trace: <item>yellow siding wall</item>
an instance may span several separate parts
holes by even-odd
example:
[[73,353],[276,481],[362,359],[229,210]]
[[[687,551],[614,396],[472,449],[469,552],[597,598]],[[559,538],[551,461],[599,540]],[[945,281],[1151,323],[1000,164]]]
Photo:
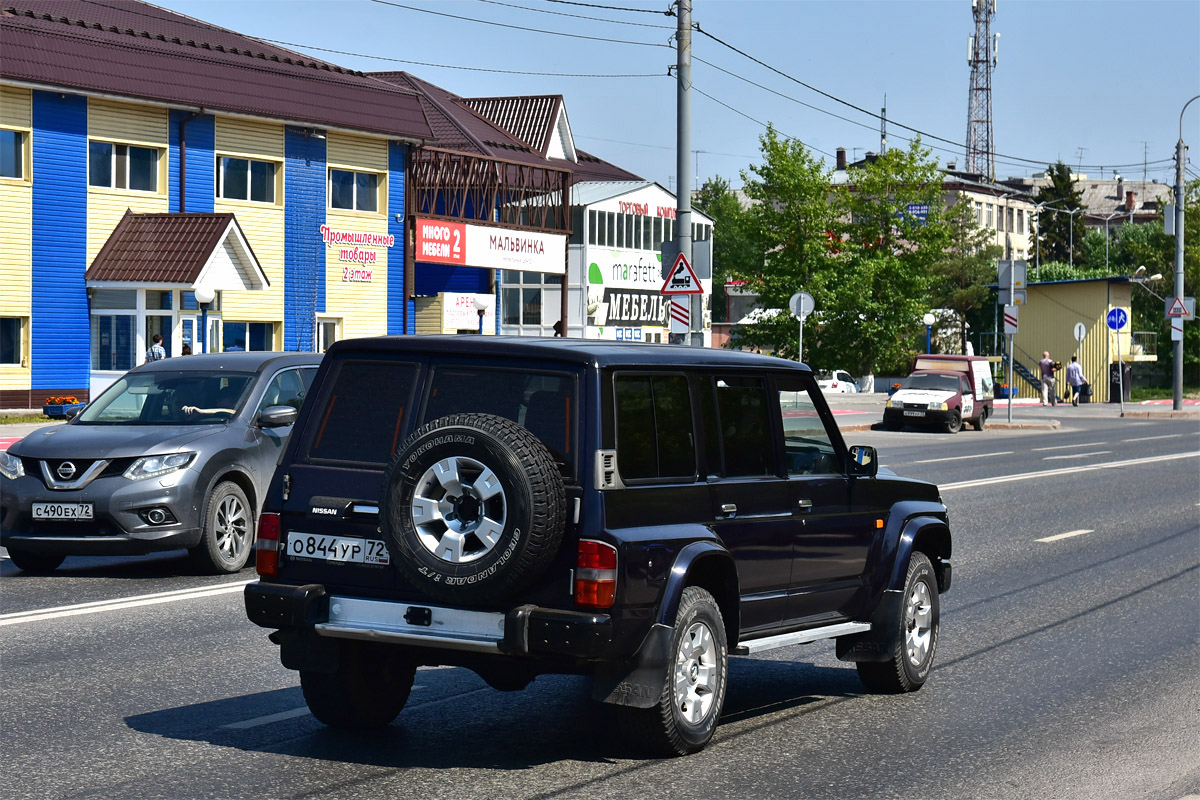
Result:
[[0,261],[0,316],[22,318],[23,365],[0,365],[0,390],[28,390],[31,386],[29,362],[29,321],[31,317],[32,285],[31,263],[32,259],[32,187],[28,160],[32,94],[30,90],[11,87],[0,87],[0,126],[26,132],[25,161],[22,179],[0,179]]
[[218,155],[236,155],[277,162],[276,201],[273,205],[236,200],[215,199],[214,210],[219,213],[233,213],[270,283],[270,288],[260,292],[225,292],[222,298],[223,319],[231,321],[275,322],[274,349],[282,349],[282,339],[279,334],[284,314],[284,267],[285,229],[283,181],[277,178],[284,176],[284,128],[282,124],[266,123],[218,116],[215,120],[215,150]]
[[[1052,358],[1062,362],[1064,369],[1057,374],[1060,398],[1064,393],[1065,369],[1072,355],[1078,354],[1085,378],[1092,384],[1092,402],[1108,402],[1108,358],[1117,358],[1116,338],[1107,327],[1106,318],[1109,308],[1122,307],[1129,311],[1129,286],[1101,281],[1029,286],[1026,304],[1020,307],[1018,332],[1014,338],[1017,358],[1021,358],[1030,369],[1037,373],[1037,362],[1044,350],[1049,350]],[[1040,397],[1039,392],[1018,378],[1017,383],[1020,397]],[[1075,324],[1081,322],[1086,326],[1087,331],[1082,347],[1074,339]],[[1127,328],[1121,334],[1122,349],[1127,353],[1129,346],[1129,337]]]
[[439,294],[433,297],[415,297],[415,307],[416,315],[415,325],[417,335],[441,334],[447,332],[442,329],[443,313],[443,304],[444,294]]
[[[343,281],[344,268],[364,266],[339,260],[339,251],[344,246],[330,245],[326,247],[326,315],[343,317],[342,338],[387,334],[387,248],[373,248],[378,255],[376,262],[364,267],[373,271],[371,283]],[[387,236],[387,143],[383,140],[331,132],[327,134],[327,156],[330,166],[380,173],[379,192],[379,214],[329,209],[327,213],[327,225],[337,230],[373,233]]]
[[119,103],[92,98],[88,103],[88,134],[91,139],[156,147],[160,149],[158,191],[154,193],[138,192],[88,186],[87,231],[87,261],[90,265],[127,209],[139,213],[166,213],[169,209],[167,170],[168,154],[168,110],[160,108]]

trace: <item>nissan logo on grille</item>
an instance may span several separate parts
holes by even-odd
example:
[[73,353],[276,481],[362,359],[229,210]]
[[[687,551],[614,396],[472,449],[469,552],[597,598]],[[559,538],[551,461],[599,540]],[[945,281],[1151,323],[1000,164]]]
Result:
[[76,467],[71,461],[63,461],[57,469],[58,476],[64,480],[70,480],[76,473]]

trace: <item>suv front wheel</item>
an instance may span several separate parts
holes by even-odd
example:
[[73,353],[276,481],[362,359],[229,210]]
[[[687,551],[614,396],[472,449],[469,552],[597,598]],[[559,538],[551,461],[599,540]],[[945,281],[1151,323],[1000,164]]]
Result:
[[886,662],[860,662],[856,664],[861,681],[869,690],[886,693],[901,693],[919,690],[927,679],[934,659],[939,632],[939,599],[936,576],[928,558],[923,552],[915,551],[910,559],[898,618],[884,623],[898,626],[895,648]]

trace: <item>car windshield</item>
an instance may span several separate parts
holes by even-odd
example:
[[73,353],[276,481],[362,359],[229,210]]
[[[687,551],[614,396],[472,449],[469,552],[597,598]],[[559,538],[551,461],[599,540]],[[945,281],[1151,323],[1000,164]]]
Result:
[[238,413],[253,379],[253,374],[215,370],[178,372],[159,371],[130,373],[122,377],[85,408],[76,420],[76,424],[117,425],[199,425],[225,422]]
[[933,390],[938,391],[956,392],[959,388],[959,376],[946,374],[912,374],[901,385],[901,389]]

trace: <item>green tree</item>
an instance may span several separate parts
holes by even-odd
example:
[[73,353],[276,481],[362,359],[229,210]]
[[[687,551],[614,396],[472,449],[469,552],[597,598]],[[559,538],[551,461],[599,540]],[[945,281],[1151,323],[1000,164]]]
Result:
[[836,188],[831,206],[847,210],[849,216],[836,258],[826,258],[812,277],[813,294],[820,317],[811,360],[817,364],[842,365],[859,375],[873,375],[877,369],[906,370],[923,331],[921,317],[931,308],[929,291],[933,265],[938,262],[951,240],[942,188],[942,172],[917,139],[906,149],[891,149],[863,167],[849,169],[847,185]]
[[949,244],[933,266],[933,284],[931,288],[931,302],[934,307],[952,310],[956,316],[960,353],[966,353],[968,317],[982,309],[992,299],[989,284],[997,279],[996,260],[1003,256],[1003,248],[995,244],[993,232],[978,226],[971,201],[961,197],[958,202],[948,210],[946,220],[949,230]]
[[[747,282],[747,289],[758,295],[761,309],[767,310],[759,323],[738,327],[730,344],[774,353],[785,358],[796,358],[798,323],[788,312],[788,299],[799,290],[813,291],[814,276],[823,273],[837,256],[829,243],[844,227],[842,205],[837,196],[831,197],[830,178],[822,160],[818,160],[801,142],[783,137],[771,126],[760,139],[761,162],[742,172],[745,194],[754,202],[744,215],[746,258],[728,268],[726,277]],[[808,353],[806,328],[806,358]]]
[[[1035,235],[1041,237],[1040,250],[1040,262],[1058,261],[1082,263],[1082,247],[1085,230],[1081,220],[1082,194],[1076,189],[1069,167],[1060,161],[1046,169],[1051,183],[1039,188],[1035,196],[1035,201],[1043,206],[1037,217]],[[1075,256],[1071,256],[1073,230]]]
[[730,191],[728,182],[718,176],[707,180],[697,192],[694,201],[696,208],[714,219],[713,247],[713,292],[712,305],[713,321],[727,323],[725,284],[731,275],[738,275],[756,271],[762,265],[762,257],[747,234],[746,213],[736,195]]

